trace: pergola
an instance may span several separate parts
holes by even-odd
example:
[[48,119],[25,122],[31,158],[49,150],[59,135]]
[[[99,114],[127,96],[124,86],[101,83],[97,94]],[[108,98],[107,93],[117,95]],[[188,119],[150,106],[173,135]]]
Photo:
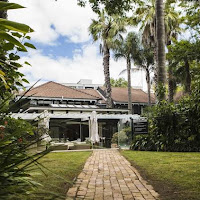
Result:
[[[44,112],[40,113],[13,113],[12,116],[14,118],[20,118],[26,120],[34,121],[38,121],[38,126],[42,126],[46,128],[47,129],[49,129],[49,123],[50,119],[64,119],[73,120],[73,119],[77,122],[75,123],[80,125],[80,131],[79,135],[81,135],[81,127],[83,123],[84,122],[88,122],[89,128],[89,138],[92,138],[92,131],[90,130],[93,130],[91,124],[91,118],[92,112],[84,113],[55,113],[49,113],[46,109]],[[147,119],[136,114],[96,114],[97,124],[98,127],[98,120],[118,120],[118,131],[119,131],[123,128],[125,123],[130,120],[134,122],[140,121],[144,121]],[[99,133],[100,135],[101,138],[101,133]],[[78,119],[78,123],[77,121]]]
[[[130,118],[137,121],[138,120],[145,120],[146,118],[139,116],[141,115],[133,114],[97,114],[97,119],[113,119],[126,120],[130,120]],[[89,120],[91,113],[69,113],[57,114],[48,113],[48,117],[50,118],[63,119],[76,119]],[[20,118],[26,120],[33,120],[38,121],[36,120],[41,119],[45,117],[44,114],[44,112],[40,113],[13,113],[12,116],[14,118]]]

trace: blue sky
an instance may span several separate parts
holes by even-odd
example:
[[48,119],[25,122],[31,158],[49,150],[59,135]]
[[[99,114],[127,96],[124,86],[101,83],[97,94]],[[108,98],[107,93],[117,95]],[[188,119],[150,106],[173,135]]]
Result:
[[[8,12],[8,19],[27,24],[32,27],[35,31],[34,33],[30,34],[32,43],[37,47],[37,50],[30,50],[29,53],[22,56],[21,62],[28,61],[33,67],[27,66],[21,69],[22,73],[24,73],[31,84],[41,78],[41,83],[46,81],[69,82],[77,82],[81,79],[92,79],[94,83],[103,83],[104,79],[102,61],[102,57],[99,53],[99,43],[94,43],[91,38],[88,32],[88,28],[91,22],[91,19],[96,17],[89,6],[82,8],[76,5],[77,0],[60,0],[56,1],[52,0],[11,0],[10,2],[19,3],[27,8]],[[119,78],[119,73],[126,67],[126,63],[123,59],[117,62],[111,57],[110,66],[110,71],[111,77]],[[140,85],[145,85],[145,80],[144,75],[139,74],[135,74],[132,78],[133,85],[139,86]]]
[[50,56],[56,59],[58,57],[69,57],[69,58],[73,57],[74,51],[81,48],[81,46],[85,44],[85,43],[82,44],[78,43],[74,43],[68,40],[65,39],[68,37],[60,36],[59,36],[56,41],[56,45],[52,45],[44,44],[37,42],[33,42],[37,49],[41,49],[43,51],[43,55],[48,56]]

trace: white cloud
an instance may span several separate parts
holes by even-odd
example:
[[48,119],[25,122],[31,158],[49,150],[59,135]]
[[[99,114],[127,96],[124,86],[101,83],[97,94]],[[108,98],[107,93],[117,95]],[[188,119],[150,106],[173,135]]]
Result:
[[[23,57],[22,61],[28,60],[32,65],[32,67],[28,66],[21,68],[21,72],[25,74],[27,79],[29,80],[32,85],[35,82],[39,79],[43,81],[48,81],[53,80],[51,81],[70,83],[75,83],[82,79],[92,79],[94,83],[104,83],[104,78],[102,61],[102,57],[98,53],[98,46],[89,44],[82,47],[82,49],[77,49],[74,54],[73,58],[61,57],[56,59],[46,56],[42,55],[42,51],[31,51],[27,57]],[[126,66],[126,62],[123,60],[115,61],[111,57],[110,66],[110,73],[111,77],[115,78],[119,78],[119,74]],[[145,89],[144,77],[141,73],[137,73],[132,75],[132,85],[139,86],[143,85]],[[126,73],[122,77],[126,78]]]
[[30,25],[35,31],[32,35],[32,39],[42,43],[49,44],[53,44],[60,35],[67,37],[69,41],[76,43],[88,41],[89,39],[88,27],[92,19],[95,15],[89,6],[83,8],[77,5],[77,0],[57,0],[59,1],[51,0],[13,0],[11,1],[17,3],[26,7],[25,9],[21,9],[9,11],[8,15],[9,19]]
[[[11,0],[26,7],[25,9],[13,10],[8,12],[9,19],[30,25],[35,31],[32,35],[32,39],[38,42],[51,45],[58,45],[58,41],[57,40],[60,35],[66,37],[66,44],[59,44],[62,49],[62,45],[67,45],[67,42],[79,43],[89,41],[90,39],[88,31],[88,27],[91,22],[91,18],[95,18],[95,14],[91,11],[90,7],[82,8],[77,5],[77,0],[27,0]],[[93,45],[91,44],[87,44],[78,49],[73,50],[73,55],[71,58],[67,57],[60,57],[54,58],[54,56],[49,54],[48,56],[43,55],[42,51],[38,50],[30,52],[28,56],[22,58],[22,60],[27,60],[33,67],[27,66],[21,69],[31,83],[33,83],[39,79],[43,79],[40,83],[51,80],[59,82],[77,82],[81,79],[92,79],[94,83],[104,83],[104,78],[102,62],[102,56],[99,55],[99,51],[98,44]],[[119,74],[126,66],[126,62],[123,60],[116,62],[111,58],[110,67],[110,75],[114,78],[119,78]],[[133,85],[143,85],[140,79],[140,75],[133,75],[132,81]],[[126,79],[126,74],[123,75]]]
[[48,80],[53,80],[59,82],[78,82],[80,78],[93,79],[93,83],[103,83],[103,73],[102,66],[101,62],[102,58],[98,56],[97,48],[93,45],[90,45],[82,47],[81,52],[77,50],[73,57],[70,59],[66,57],[60,57],[56,59],[51,58],[47,56],[42,55],[41,51],[31,51],[28,57],[23,57],[22,60],[28,60],[32,65],[32,67],[26,66],[20,70],[27,75],[28,80],[33,82],[39,79]]

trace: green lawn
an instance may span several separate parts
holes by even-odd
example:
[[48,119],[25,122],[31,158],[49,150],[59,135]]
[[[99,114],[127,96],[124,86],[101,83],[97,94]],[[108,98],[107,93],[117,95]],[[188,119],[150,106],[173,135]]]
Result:
[[191,153],[157,152],[130,151],[121,151],[122,155],[126,157],[132,164],[138,168],[141,173],[143,177],[147,179],[161,195],[162,199],[173,200],[200,200],[200,153]]
[[[33,197],[29,199],[35,199],[45,200],[50,199],[56,199],[60,200],[66,198],[66,193],[69,188],[72,185],[74,178],[78,176],[83,167],[85,162],[87,159],[91,154],[91,152],[71,152],[53,153],[54,152],[50,153],[45,156],[40,160],[38,161],[46,168],[42,168],[44,171],[44,173],[40,170],[38,168],[31,171],[31,173],[35,180],[43,185],[44,186],[36,188],[37,197]],[[58,196],[57,198],[55,197]]]

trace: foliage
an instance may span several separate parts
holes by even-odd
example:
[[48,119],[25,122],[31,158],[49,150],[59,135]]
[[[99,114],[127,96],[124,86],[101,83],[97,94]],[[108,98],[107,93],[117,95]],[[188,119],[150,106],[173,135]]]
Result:
[[149,150],[166,151],[200,151],[200,101],[199,103],[200,95],[200,83],[198,80],[193,86],[191,96],[186,96],[175,105],[164,101],[155,106],[150,110],[149,117],[149,134],[146,136],[139,136],[135,137],[132,148],[135,149]]
[[112,144],[118,144],[118,132],[117,132],[113,134],[111,141]]
[[[156,40],[155,35],[156,37],[155,31],[156,33],[156,15],[155,17],[156,11],[156,5],[155,7],[156,1],[154,0],[149,0],[147,1],[141,1],[140,4],[135,11],[134,14],[133,18],[132,23],[141,25],[140,26],[140,30],[142,33],[142,39],[143,43],[149,47],[155,47]],[[165,28],[166,42],[167,45],[171,43],[172,38],[176,38],[177,34],[181,32],[181,28],[179,27],[181,22],[180,13],[181,15],[180,11],[177,11],[177,6],[175,1],[173,0],[167,0],[165,1],[164,12]]]
[[143,45],[140,45],[138,50],[136,54],[134,56],[134,61],[138,69],[141,69],[145,71],[146,80],[147,84],[148,98],[148,104],[151,105],[151,90],[150,92],[151,86],[151,79],[150,75],[155,69],[155,64],[154,57],[153,48],[144,47]]
[[173,68],[172,69],[174,80],[176,84],[182,84],[184,87],[185,92],[190,92],[192,79],[190,79],[195,77],[191,77],[191,76],[194,69],[197,73],[194,74],[198,74],[199,64],[200,59],[199,58],[200,50],[200,46],[198,41],[194,42],[191,42],[186,40],[182,40],[178,42],[174,40],[174,44],[168,47],[169,51],[167,55],[168,60],[170,60],[169,67]]
[[[24,82],[28,83],[23,74],[18,71],[23,65],[19,63],[20,56],[16,54],[20,52],[27,52],[27,47],[35,49],[34,45],[29,43],[30,38],[27,34],[34,31],[27,25],[7,20],[7,19],[0,18],[0,154],[1,158],[0,163],[0,193],[1,199],[7,200],[16,199],[14,200],[29,199],[34,192],[34,188],[40,185],[30,177],[29,167],[33,164],[38,166],[38,159],[45,155],[49,151],[44,151],[40,153],[30,152],[32,147],[41,140],[35,128],[29,123],[21,119],[13,119],[8,115],[10,107],[9,103],[13,96],[14,92],[18,91],[18,87],[22,87]],[[24,7],[14,3],[9,3],[0,1],[0,11],[6,18],[6,11],[12,9],[17,9]],[[24,64],[30,65],[27,61]]]
[[186,14],[186,16],[184,16],[185,20],[185,24],[187,25],[187,29],[191,30],[193,30],[189,32],[191,33],[193,38],[195,37],[198,38],[200,37],[200,28],[199,30],[200,24],[199,19],[200,15],[200,11],[199,2],[197,1],[182,1],[181,0],[180,5],[185,12]]
[[[162,3],[163,1],[147,0],[149,1],[141,1],[141,5],[136,8],[132,21],[133,24],[138,24],[142,33],[142,41],[146,48],[154,48],[154,63],[157,63],[157,67],[155,69],[155,74],[154,79],[156,83],[157,92],[159,93],[163,92],[162,88],[158,85],[165,85],[166,74],[165,73],[165,55],[164,46],[167,45],[167,46],[171,44],[173,39],[176,39],[183,29],[180,26],[181,23],[183,23],[183,18],[180,17],[181,13],[176,1],[172,0],[168,0],[164,1],[163,12],[161,6],[155,5],[158,3]],[[161,95],[160,94],[156,95],[159,101],[165,99],[165,93]],[[160,30],[156,33],[156,27],[163,24],[157,30]],[[169,82],[172,83],[171,76],[169,76]],[[158,24],[158,19],[160,19],[160,17],[163,19]],[[160,8],[159,17],[158,16],[158,9],[155,8]],[[165,16],[160,16],[161,13]],[[162,32],[162,37],[159,36]],[[161,47],[161,49],[156,49]],[[170,90],[170,94],[171,92],[173,90]],[[156,37],[160,37],[159,39]],[[163,23],[164,19],[164,25]],[[150,100],[149,103],[150,105]]]
[[178,63],[186,59],[190,61],[197,59],[199,59],[200,47],[199,42],[191,42],[186,40],[182,40],[180,41],[174,41],[174,44],[169,46],[169,48],[168,59],[172,60],[174,62]]
[[154,70],[153,66],[154,68],[154,57],[153,48],[144,47],[144,46],[140,44],[140,45],[137,52],[134,57],[135,64],[142,68],[146,70],[146,68],[150,67],[149,68],[149,71],[153,71]]
[[119,144],[127,144],[128,140],[128,137],[125,131],[122,129],[118,134],[118,138]]
[[117,143],[122,144],[129,144],[132,138],[131,132],[131,128],[128,126],[124,128],[120,131],[113,134],[111,142],[113,143],[111,144],[119,144]]
[[110,15],[104,10],[106,9],[102,9],[100,13],[99,11],[98,17],[98,21],[93,19],[91,24],[89,27],[89,32],[90,32],[92,36],[94,41],[100,40],[101,41],[100,48],[100,52],[102,53],[103,57],[103,63],[104,71],[105,83],[106,91],[105,89],[106,103],[106,107],[108,108],[112,108],[113,106],[113,101],[111,97],[111,93],[110,74],[110,67],[109,69],[110,61],[110,50],[116,46],[121,38],[121,33],[126,31],[125,26],[126,22],[125,18],[118,15]]
[[39,140],[34,133],[35,131],[34,127],[26,121],[19,119],[14,119],[10,117],[4,117],[0,119],[0,152],[1,156],[0,165],[0,195],[2,199],[27,199],[33,192],[34,187],[38,186],[38,183],[33,180],[28,172],[29,167],[34,163],[37,165],[37,160],[41,157],[47,153],[47,151],[30,155],[28,152],[33,144],[37,143]]
[[160,82],[157,84],[156,90],[156,94],[158,101],[160,101],[164,99],[165,98],[166,88],[165,84],[164,84]]
[[105,9],[109,14],[121,14],[121,15],[125,12],[130,10],[131,8],[131,4],[132,0],[111,0],[113,1],[107,0],[76,0],[78,1],[78,5],[83,6],[85,6],[88,1],[91,6],[92,10],[98,14],[103,5]]
[[[18,71],[23,65],[19,63],[20,56],[17,55],[18,52],[27,52],[27,47],[35,49],[34,45],[33,45],[26,41],[30,40],[30,36],[26,35],[34,31],[28,26],[24,24],[19,23],[5,19],[0,18],[0,100],[5,99],[8,94],[14,91],[18,90],[19,85],[21,87],[23,86],[23,82],[28,82],[24,77],[24,75]],[[0,10],[2,11],[6,10],[23,8],[23,7],[17,4],[12,3],[0,2]],[[31,65],[27,62],[23,63],[29,65]]]
[[103,47],[105,44],[107,45],[109,49],[114,48],[116,44],[118,44],[121,39],[121,35],[119,33],[127,32],[126,31],[125,26],[127,23],[126,18],[122,16],[122,17],[118,15],[109,15],[105,10],[101,10],[98,15],[98,20],[92,19],[92,22],[89,27],[89,31],[92,36],[94,41],[100,40],[102,44],[100,46],[100,52],[103,53]]
[[128,86],[128,82],[123,78],[116,79],[112,78],[111,77],[110,83],[111,81],[111,86],[114,87],[127,87]]
[[116,60],[120,59],[121,58],[126,58],[124,59],[131,58],[129,59],[134,58],[135,54],[137,54],[137,52],[139,48],[140,42],[139,35],[137,33],[133,32],[129,32],[125,39],[120,40],[118,44],[114,50],[114,56]]
[[139,43],[139,39],[138,35],[134,32],[129,32],[125,39],[122,39],[116,47],[115,49],[114,47],[114,55],[116,60],[120,59],[118,58],[122,58],[126,59],[126,69],[123,70],[120,74],[124,72],[127,72],[128,90],[128,109],[130,114],[132,114],[132,99],[131,82],[131,70],[133,70],[133,68],[131,68],[131,62],[137,51]]

